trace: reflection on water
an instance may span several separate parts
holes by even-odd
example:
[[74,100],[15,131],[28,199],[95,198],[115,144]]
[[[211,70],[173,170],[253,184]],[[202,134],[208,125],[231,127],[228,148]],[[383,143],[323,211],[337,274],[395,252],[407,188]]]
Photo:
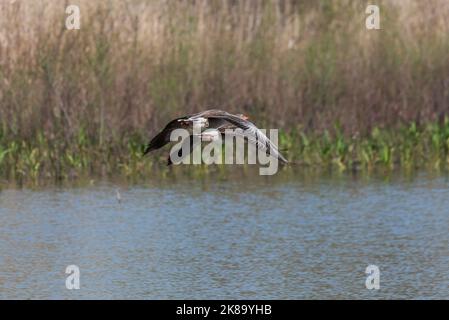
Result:
[[[272,298],[279,299],[326,298],[449,298],[449,191],[447,177],[430,178],[423,175],[410,180],[398,177],[385,181],[381,179],[358,179],[350,176],[328,177],[309,180],[302,176],[285,173],[276,178],[244,176],[238,179],[188,179],[119,187],[122,200],[119,204],[116,198],[117,185],[111,182],[89,187],[44,188],[37,190],[6,189],[0,192],[0,298],[126,298],[149,299],[168,298],[189,299]],[[79,266],[81,273],[81,289],[68,291],[65,287],[65,267],[71,264]],[[380,267],[380,290],[367,290],[365,269],[370,263]]]

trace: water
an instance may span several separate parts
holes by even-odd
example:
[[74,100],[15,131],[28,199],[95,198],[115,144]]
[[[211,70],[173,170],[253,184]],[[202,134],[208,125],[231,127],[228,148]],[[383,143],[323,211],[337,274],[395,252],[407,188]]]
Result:
[[[126,186],[106,182],[86,187],[57,187],[32,190],[3,189],[0,194],[0,298],[41,299],[97,299],[101,298],[148,299],[298,299],[309,298],[340,299],[403,298],[412,299],[449,298],[449,183],[447,177],[429,177],[423,174],[408,180],[402,177],[361,179],[350,176],[328,177],[309,179],[292,174],[284,174],[279,178],[241,176],[231,179],[185,179]],[[78,291],[65,289],[66,267],[72,264],[80,266],[80,287]],[[372,263],[380,268],[380,290],[367,290],[365,269]],[[119,204],[116,196],[117,187],[123,200]]]

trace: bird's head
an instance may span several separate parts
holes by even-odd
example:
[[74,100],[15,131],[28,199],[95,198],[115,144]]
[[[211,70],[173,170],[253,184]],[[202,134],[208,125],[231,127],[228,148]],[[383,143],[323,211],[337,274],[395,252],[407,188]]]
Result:
[[249,118],[250,117],[244,114],[237,114],[237,116],[244,120],[248,120]]

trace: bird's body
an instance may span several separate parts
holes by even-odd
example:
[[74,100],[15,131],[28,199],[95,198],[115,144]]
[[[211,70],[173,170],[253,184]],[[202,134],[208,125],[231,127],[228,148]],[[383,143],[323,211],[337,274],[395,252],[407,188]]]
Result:
[[[225,111],[215,109],[211,109],[195,114],[175,119],[168,123],[164,129],[152,139],[145,149],[144,154],[160,148],[170,142],[170,135],[173,130],[182,128],[187,129],[196,126],[200,128],[209,128],[200,134],[200,139],[194,139],[192,134],[185,143],[189,143],[191,151],[193,148],[196,140],[201,141],[215,141],[219,135],[231,134],[227,129],[243,129],[233,131],[232,135],[237,136],[241,136],[247,139],[248,143],[252,143],[259,149],[263,150],[268,154],[276,158],[284,163],[288,162],[280,153],[277,147],[270,141],[266,135],[255,126],[252,122],[248,121],[248,117],[241,114],[234,115]],[[169,164],[172,163],[169,156]],[[178,151],[178,156],[181,149]]]
[[191,122],[192,126],[199,128],[205,128],[209,126],[209,122],[207,118],[202,117],[198,117],[198,118],[191,119],[187,119],[187,123]]
[[219,130],[215,129],[208,129],[206,130],[200,134],[200,137],[201,141],[208,142],[216,141],[218,140],[221,133]]

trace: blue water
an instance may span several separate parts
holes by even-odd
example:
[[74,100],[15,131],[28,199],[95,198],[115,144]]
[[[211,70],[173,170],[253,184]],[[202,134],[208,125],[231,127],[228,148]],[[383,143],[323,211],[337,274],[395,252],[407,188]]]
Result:
[[[36,190],[7,188],[0,191],[0,298],[39,299],[111,299],[115,298],[136,299],[319,299],[376,299],[401,298],[412,299],[449,298],[449,183],[447,178],[422,175],[409,179],[398,177],[390,179],[377,178],[364,179],[351,176],[325,177],[310,179],[289,174],[280,179],[242,177],[238,179],[179,180],[126,186],[108,181],[82,187],[47,187]],[[380,290],[367,290],[365,268],[371,264],[378,265],[380,272]],[[73,264],[80,268],[80,290],[66,289],[66,267]],[[117,189],[121,196],[120,204],[116,197]]]

